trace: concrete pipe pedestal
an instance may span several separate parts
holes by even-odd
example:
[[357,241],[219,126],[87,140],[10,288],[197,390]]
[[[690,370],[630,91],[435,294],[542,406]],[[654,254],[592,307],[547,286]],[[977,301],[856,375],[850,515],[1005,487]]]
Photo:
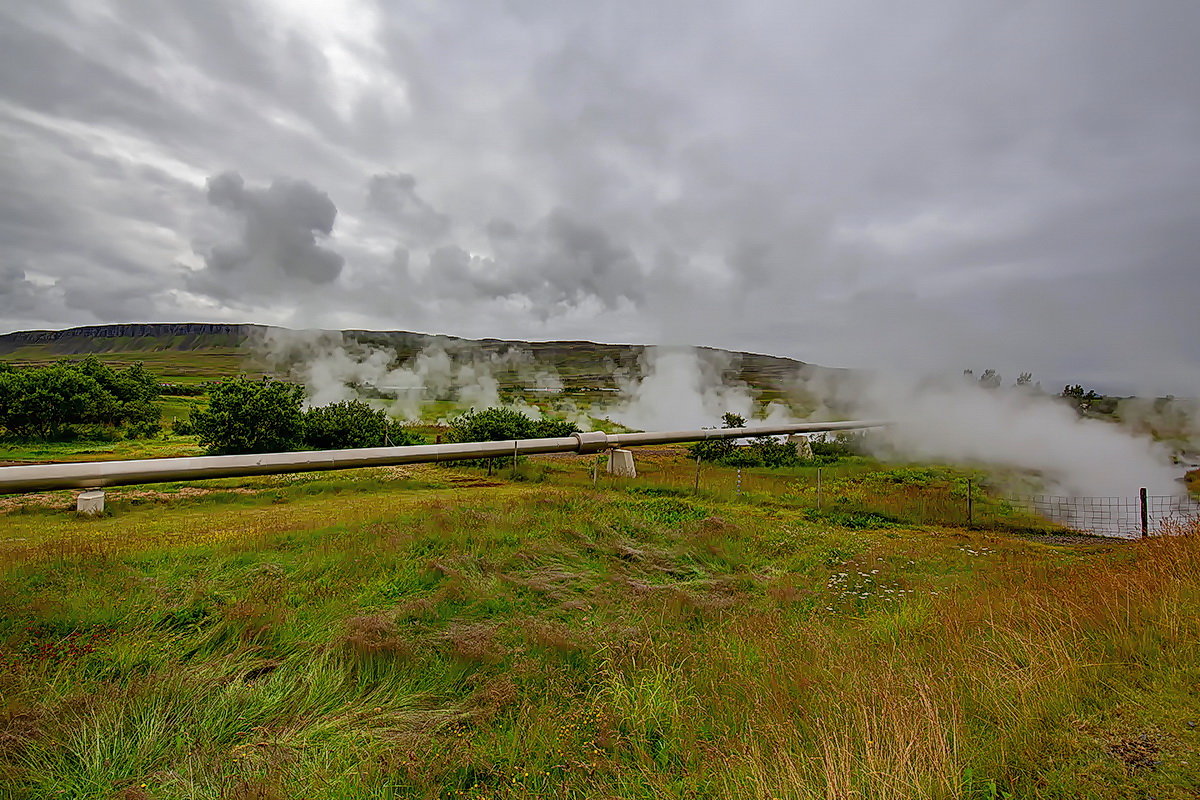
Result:
[[103,514],[105,506],[105,492],[102,490],[92,490],[78,494],[76,510],[80,514],[93,516]]
[[635,478],[637,474],[634,462],[632,450],[619,448],[610,450],[610,454],[607,471],[614,476],[621,477]]
[[814,456],[808,436],[797,434],[793,434],[788,437],[788,441],[792,444],[795,449],[797,457],[803,460],[811,460]]

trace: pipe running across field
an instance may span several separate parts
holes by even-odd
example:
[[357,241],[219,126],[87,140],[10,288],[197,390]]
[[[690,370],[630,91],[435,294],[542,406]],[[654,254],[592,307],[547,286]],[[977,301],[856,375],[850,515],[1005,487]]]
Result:
[[889,423],[876,420],[852,421],[658,432],[608,434],[601,432],[576,433],[569,437],[316,451],[28,465],[0,467],[0,494],[61,489],[93,489],[111,486],[342,469],[552,453],[597,453],[611,448],[787,434],[825,432],[881,427]]

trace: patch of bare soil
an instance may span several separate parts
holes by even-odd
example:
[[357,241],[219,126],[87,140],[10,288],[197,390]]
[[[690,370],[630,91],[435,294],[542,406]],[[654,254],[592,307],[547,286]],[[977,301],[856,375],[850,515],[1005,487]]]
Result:
[[1152,769],[1158,765],[1159,747],[1150,735],[1144,733],[1135,737],[1121,738],[1109,745],[1109,753],[1123,763],[1130,771],[1136,771]]

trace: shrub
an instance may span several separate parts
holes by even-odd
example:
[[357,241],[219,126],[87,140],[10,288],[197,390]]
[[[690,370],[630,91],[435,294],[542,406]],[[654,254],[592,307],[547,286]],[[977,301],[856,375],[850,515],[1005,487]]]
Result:
[[849,457],[859,453],[860,435],[842,433],[830,435],[823,434],[810,438],[810,446],[815,457],[825,457],[832,460]]
[[207,409],[192,411],[190,425],[199,437],[200,443],[211,454],[234,454],[297,450],[303,441],[302,390],[300,386],[271,379],[251,380],[243,376],[225,378],[211,389],[211,399]]
[[77,436],[88,426],[127,427],[126,434],[130,436],[154,435],[161,429],[159,424],[160,412],[154,401],[158,395],[158,382],[140,363],[118,371],[91,356],[80,361],[65,361],[47,366],[17,369],[6,366],[0,373],[0,426],[9,436],[28,439],[49,439]]
[[[689,456],[708,462],[724,462],[735,455],[735,439],[713,439],[695,442],[688,447]],[[722,429],[743,427],[746,425],[746,419],[740,415],[727,411],[722,418]]]
[[545,418],[534,420],[518,410],[507,407],[494,407],[478,411],[472,410],[450,421],[449,439],[453,442],[498,441],[531,438],[565,437],[579,431],[578,426],[568,421]]
[[408,430],[398,421],[391,419],[382,411],[357,400],[350,400],[310,409],[303,413],[303,440],[305,445],[317,449],[336,449],[410,445],[422,443],[422,438]]
[[[545,418],[535,420],[515,409],[507,407],[495,407],[478,411],[472,410],[450,421],[449,442],[500,441],[533,438],[565,437],[579,431],[578,426],[568,421]],[[493,467],[511,460],[511,456],[482,459],[475,462]]]

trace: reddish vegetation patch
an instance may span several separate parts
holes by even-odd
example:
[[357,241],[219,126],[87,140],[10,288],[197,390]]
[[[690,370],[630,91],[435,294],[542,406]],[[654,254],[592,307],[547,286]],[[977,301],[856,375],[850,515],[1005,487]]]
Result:
[[41,734],[41,729],[39,723],[39,715],[32,712],[25,711],[13,713],[0,714],[0,761],[4,760],[22,753],[30,743],[37,739]]
[[349,618],[345,624],[345,631],[342,638],[343,644],[353,651],[361,655],[389,654],[396,656],[411,656],[411,646],[400,635],[393,620],[382,614],[372,614]]
[[531,620],[526,628],[529,639],[538,646],[564,653],[576,651],[580,648],[580,644],[578,634],[565,624],[551,620]]
[[497,626],[485,623],[474,623],[470,624],[456,624],[449,627],[445,633],[445,637],[454,656],[467,661],[487,663],[496,663],[503,657],[504,651],[496,636]]
[[128,787],[114,795],[114,800],[152,800],[152,796],[145,789],[138,787]]
[[515,703],[519,697],[519,690],[512,678],[507,675],[501,675],[489,680],[473,693],[471,697],[471,703],[474,708],[474,715],[478,723],[492,719],[504,709]]
[[285,796],[273,785],[265,781],[252,779],[240,781],[236,784],[222,793],[222,800],[286,800]]
[[114,628],[101,626],[71,631],[65,634],[42,626],[30,626],[25,629],[25,641],[12,650],[0,650],[0,669],[15,670],[34,662],[46,662],[54,664],[73,664],[87,655],[94,652],[115,633]]

